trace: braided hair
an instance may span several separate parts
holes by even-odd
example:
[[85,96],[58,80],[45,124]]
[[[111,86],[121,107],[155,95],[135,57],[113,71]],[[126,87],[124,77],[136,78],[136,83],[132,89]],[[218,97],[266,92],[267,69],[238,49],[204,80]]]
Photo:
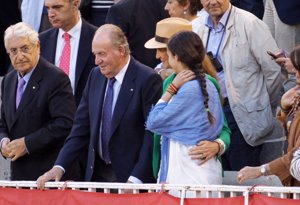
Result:
[[195,33],[191,31],[184,31],[176,34],[172,36],[172,37],[169,41],[167,46],[169,50],[172,54],[177,56],[178,60],[188,67],[192,71],[194,72],[199,83],[200,88],[204,97],[204,105],[208,115],[209,122],[212,124],[214,123],[214,118],[209,109],[209,99],[206,82],[205,73],[202,63],[204,59],[205,55],[205,50],[202,41],[199,36]]

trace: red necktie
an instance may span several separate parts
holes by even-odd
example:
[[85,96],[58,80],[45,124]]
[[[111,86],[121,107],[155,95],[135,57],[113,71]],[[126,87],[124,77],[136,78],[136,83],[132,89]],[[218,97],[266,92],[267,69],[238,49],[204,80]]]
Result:
[[68,33],[64,33],[63,35],[64,41],[65,39],[65,44],[63,49],[60,61],[60,63],[59,67],[68,75],[69,75],[70,63],[70,55],[71,51],[70,38],[71,37]]

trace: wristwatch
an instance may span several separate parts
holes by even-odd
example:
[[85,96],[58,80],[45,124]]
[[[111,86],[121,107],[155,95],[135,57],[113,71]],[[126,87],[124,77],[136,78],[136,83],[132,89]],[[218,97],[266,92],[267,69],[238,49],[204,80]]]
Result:
[[263,165],[261,165],[260,168],[260,172],[263,176],[267,176],[267,165],[265,164]]

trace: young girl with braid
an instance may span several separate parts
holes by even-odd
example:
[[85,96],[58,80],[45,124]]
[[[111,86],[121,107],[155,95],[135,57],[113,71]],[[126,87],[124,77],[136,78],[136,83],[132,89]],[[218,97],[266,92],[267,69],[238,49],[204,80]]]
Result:
[[169,86],[167,91],[153,108],[148,117],[146,125],[148,129],[162,135],[161,162],[159,177],[158,182],[162,182],[178,184],[222,184],[222,170],[220,162],[216,158],[212,158],[200,165],[189,156],[189,149],[201,141],[206,140],[213,141],[217,138],[221,131],[223,126],[223,113],[218,91],[212,82],[206,78],[202,64],[205,54],[205,50],[202,42],[198,35],[190,31],[186,31],[175,34],[168,42],[167,50],[169,57],[169,63],[177,75]]

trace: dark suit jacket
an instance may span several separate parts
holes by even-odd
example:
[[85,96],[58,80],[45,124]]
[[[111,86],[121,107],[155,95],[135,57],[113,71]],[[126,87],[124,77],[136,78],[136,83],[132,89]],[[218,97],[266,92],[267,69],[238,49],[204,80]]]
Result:
[[15,70],[7,74],[4,78],[2,84],[2,101],[0,127],[0,138],[9,137],[11,141],[20,138],[25,137],[25,143],[29,153],[11,163],[11,180],[35,180],[41,175],[52,167],[57,156],[65,140],[71,129],[76,108],[75,101],[72,91],[69,79],[62,71],[51,64],[41,57],[27,85],[17,111],[15,106],[16,98],[16,90],[18,81],[17,74]]
[[[76,104],[78,105],[89,74],[93,67],[95,67],[95,58],[91,50],[92,40],[95,32],[97,28],[89,23],[82,19],[82,27],[81,31],[79,47],[78,48],[78,52],[76,64],[75,83],[75,94]],[[41,44],[41,56],[42,56],[55,65],[55,56],[57,40],[58,30],[57,28],[53,28],[41,33],[39,37]]]
[[85,18],[84,19],[89,21],[91,14],[92,10],[91,9],[91,0],[81,0],[79,9],[81,14],[81,17]]
[[257,16],[258,18],[262,19],[264,14],[264,5],[263,0],[231,0],[232,5],[250,12]]
[[[149,131],[145,131],[145,121],[151,106],[157,102],[161,95],[161,78],[150,68],[140,63],[131,57],[130,63],[122,84],[114,110],[111,129],[112,131],[109,146],[109,150],[113,169],[116,175],[118,182],[126,182],[130,176],[136,177],[145,183],[154,182],[151,163],[152,161],[153,135]],[[89,147],[88,161],[85,178],[86,181],[90,181],[93,174],[96,154],[98,155],[98,148],[99,130],[104,97],[107,80],[100,72],[97,66],[91,73],[81,101],[76,114],[74,124],[70,135],[61,151],[55,164],[60,165],[66,169],[70,167],[72,162],[80,153],[85,147]]]
[[286,24],[291,25],[296,25],[300,24],[300,1],[298,0],[274,0],[274,4],[280,20]]
[[127,37],[131,51],[131,55],[144,64],[149,66],[153,68],[159,63],[159,60],[155,58],[156,53],[156,49],[146,49],[144,46],[145,42],[154,37],[156,27],[156,23],[161,20],[168,17],[167,13],[164,9],[165,3],[166,5],[166,0],[122,0],[110,8],[107,15],[106,22],[114,24],[120,27],[123,31]]

